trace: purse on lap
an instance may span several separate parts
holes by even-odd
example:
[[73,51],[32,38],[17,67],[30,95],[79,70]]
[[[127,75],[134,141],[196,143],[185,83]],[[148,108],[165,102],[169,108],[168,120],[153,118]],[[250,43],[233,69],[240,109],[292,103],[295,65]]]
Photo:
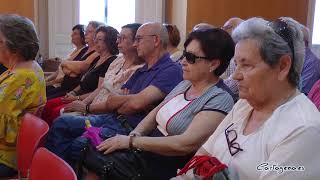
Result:
[[87,144],[81,151],[81,159],[78,165],[78,178],[81,179],[83,168],[87,168],[86,169],[96,173],[101,179],[116,180],[142,180],[146,179],[147,169],[146,162],[143,157],[144,152],[140,150],[136,149],[128,149],[115,151],[109,154],[105,155],[100,152],[96,150],[96,148],[92,146],[89,140]]
[[193,173],[195,177],[196,180],[230,180],[229,173],[226,165],[220,162],[217,158],[203,155],[201,156],[195,156],[181,169],[177,175],[180,176],[178,175],[186,174],[189,170],[193,169]]

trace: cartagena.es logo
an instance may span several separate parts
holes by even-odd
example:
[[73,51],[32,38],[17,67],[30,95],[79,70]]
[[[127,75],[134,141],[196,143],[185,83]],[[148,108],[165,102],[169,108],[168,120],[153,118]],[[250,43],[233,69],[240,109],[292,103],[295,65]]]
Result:
[[280,174],[284,172],[285,171],[305,171],[305,167],[303,166],[299,166],[283,165],[273,164],[266,162],[264,162],[260,164],[255,168],[259,171],[275,171]]

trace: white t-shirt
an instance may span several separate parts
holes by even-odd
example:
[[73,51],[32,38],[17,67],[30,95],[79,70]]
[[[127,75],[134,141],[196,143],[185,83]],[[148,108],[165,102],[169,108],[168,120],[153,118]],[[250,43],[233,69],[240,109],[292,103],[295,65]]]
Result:
[[[288,102],[282,105],[276,109],[268,120],[256,131],[248,135],[243,135],[243,131],[248,117],[253,109],[246,100],[239,100],[231,111],[222,122],[217,129],[203,146],[206,151],[217,158],[228,166],[232,179],[249,180],[256,180],[261,179],[270,180],[274,179],[289,180],[297,179],[301,180],[312,179],[320,179],[320,171],[319,167],[320,157],[320,113],[310,100],[304,94],[300,94]],[[243,150],[232,156],[229,151],[225,134],[225,130],[231,123],[235,123],[227,130],[235,130],[237,133],[237,138],[234,142],[238,143]],[[234,137],[229,138],[230,142]]]

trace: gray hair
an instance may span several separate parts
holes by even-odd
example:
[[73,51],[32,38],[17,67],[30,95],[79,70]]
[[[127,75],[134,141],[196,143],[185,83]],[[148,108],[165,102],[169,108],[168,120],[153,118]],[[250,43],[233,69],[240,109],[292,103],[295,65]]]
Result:
[[289,83],[296,87],[298,86],[304,60],[304,48],[303,37],[300,24],[291,18],[280,18],[286,22],[291,32],[293,44],[294,54],[290,48],[288,43],[279,35],[275,32],[271,26],[269,26],[269,22],[261,18],[254,17],[247,20],[243,22],[236,28],[232,34],[234,41],[237,42],[247,39],[253,39],[257,41],[260,47],[260,54],[265,63],[272,67],[279,63],[280,57],[287,54],[291,57],[292,63],[288,76]]
[[10,52],[19,54],[20,55],[26,60],[34,60],[39,50],[39,39],[36,32],[34,25],[30,19],[17,15],[13,14],[3,14],[5,15],[0,15],[0,33],[4,36],[5,40],[5,44],[9,50]]
[[91,21],[88,23],[88,27],[90,25],[95,29],[96,29],[100,26],[106,25],[104,23],[96,21]]

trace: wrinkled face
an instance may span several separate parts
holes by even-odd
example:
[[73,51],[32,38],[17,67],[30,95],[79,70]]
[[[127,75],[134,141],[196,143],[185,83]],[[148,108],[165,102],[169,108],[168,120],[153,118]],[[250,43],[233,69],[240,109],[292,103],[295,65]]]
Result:
[[155,47],[155,43],[157,36],[151,33],[150,32],[150,27],[146,26],[141,26],[143,27],[139,28],[136,34],[135,39],[134,46],[137,50],[139,58],[140,57],[146,59],[146,57],[152,53],[154,51]]
[[82,45],[83,43],[82,39],[80,35],[80,31],[78,29],[74,29],[72,32],[71,37],[71,41],[74,45],[78,46],[76,45]]
[[106,34],[104,32],[100,31],[96,34],[96,35],[94,40],[96,52],[98,52],[100,54],[104,52],[104,51],[108,51],[108,50],[105,40],[106,38]]
[[89,44],[93,44],[94,35],[95,31],[95,28],[90,24],[86,27],[85,36],[85,42]]
[[0,63],[2,64],[6,64],[6,62],[7,62],[9,58],[11,53],[10,52],[6,45],[6,44],[5,40],[6,41],[3,35],[2,34],[1,32],[0,34]]
[[[188,57],[184,57],[181,62],[183,71],[183,78],[186,80],[194,81],[198,81],[203,80],[203,79],[208,77],[209,74],[212,75],[212,72],[210,72],[211,62],[208,60],[200,58],[195,59],[195,63],[194,64],[190,64],[187,60]],[[186,48],[186,52],[194,55],[200,57],[205,57],[205,55],[201,48],[201,45],[199,41],[194,39],[194,40],[191,41]]]
[[134,39],[134,38],[130,29],[128,28],[122,28],[121,32],[120,33],[117,38],[117,42],[119,51],[124,54],[125,54],[129,51],[135,50],[134,45],[133,47]]
[[243,40],[238,42],[235,49],[235,53],[234,60],[237,65],[235,73],[233,74],[233,78],[239,82],[239,97],[243,99],[247,99],[249,101],[259,102],[263,102],[269,98],[272,94],[272,88],[277,86],[277,79],[278,73],[275,69],[270,67],[269,65],[264,62],[260,54],[260,47],[257,41],[252,39]]

